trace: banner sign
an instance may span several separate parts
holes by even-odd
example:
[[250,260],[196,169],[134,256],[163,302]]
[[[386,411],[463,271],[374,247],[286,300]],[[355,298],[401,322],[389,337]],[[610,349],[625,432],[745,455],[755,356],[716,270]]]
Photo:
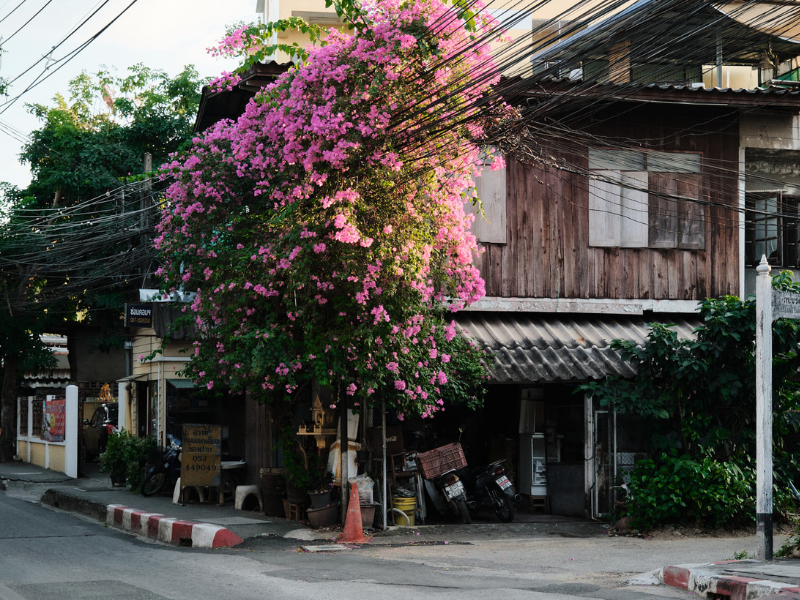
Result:
[[133,304],[125,303],[124,327],[131,327],[148,328],[153,326],[153,309],[151,304]]
[[183,431],[181,465],[181,485],[185,487],[192,486],[206,486],[215,487],[220,485],[221,477],[221,433],[219,425],[205,425],[183,424]]
[[43,400],[43,413],[41,439],[50,442],[65,442],[65,431],[66,399]]

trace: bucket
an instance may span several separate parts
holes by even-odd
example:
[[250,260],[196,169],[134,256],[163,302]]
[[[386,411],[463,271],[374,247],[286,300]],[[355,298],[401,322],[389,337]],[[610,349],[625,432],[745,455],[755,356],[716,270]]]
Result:
[[407,517],[408,522],[404,522],[403,517],[395,512],[395,523],[400,526],[415,526],[416,498],[402,498],[396,497],[392,499],[393,501],[393,507],[403,512]]

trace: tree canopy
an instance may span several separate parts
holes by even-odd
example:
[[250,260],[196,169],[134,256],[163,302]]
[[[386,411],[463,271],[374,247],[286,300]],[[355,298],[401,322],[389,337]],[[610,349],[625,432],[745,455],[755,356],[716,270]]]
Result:
[[29,109],[42,120],[41,128],[33,132],[20,157],[31,166],[33,178],[26,190],[4,184],[1,191],[5,219],[0,224],[0,290],[4,315],[0,320],[0,357],[3,367],[0,461],[13,453],[14,409],[19,374],[46,365],[52,355],[40,342],[40,333],[68,332],[78,322],[98,326],[101,333],[97,343],[100,348],[121,341],[119,311],[123,301],[155,269],[153,249],[147,240],[152,239],[152,224],[141,218],[155,208],[151,202],[143,211],[140,202],[153,192],[139,184],[124,184],[124,177],[141,174],[143,153],[150,152],[156,160],[164,160],[189,139],[202,83],[192,66],[174,78],[137,64],[122,78],[103,70],[95,75],[82,74],[70,82],[67,95],[56,94],[53,106],[33,105]]
[[[461,336],[449,313],[482,297],[485,288],[473,261],[478,248],[463,204],[476,201],[473,179],[487,159],[500,168],[503,160],[477,144],[482,132],[478,104],[493,94],[491,86],[500,79],[488,50],[496,22],[437,1],[405,2],[380,1],[335,6],[352,26],[352,36],[331,29],[323,46],[309,47],[307,57],[255,96],[238,122],[222,121],[196,140],[190,152],[167,165],[175,181],[170,187],[156,243],[163,257],[166,288],[198,292],[194,303],[185,310],[199,331],[186,373],[209,388],[225,384],[264,400],[288,398],[302,386],[313,380],[366,404],[380,394],[392,401],[400,414],[435,415],[448,400],[479,402],[485,370],[481,365],[482,352]],[[243,29],[232,32],[215,52],[248,55],[247,44],[260,39]],[[220,87],[237,77],[235,73],[215,82]]]

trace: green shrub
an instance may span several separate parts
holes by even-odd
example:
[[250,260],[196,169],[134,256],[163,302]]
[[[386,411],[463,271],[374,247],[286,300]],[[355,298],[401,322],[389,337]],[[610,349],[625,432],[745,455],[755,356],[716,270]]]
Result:
[[736,520],[754,520],[755,504],[753,490],[754,477],[752,473],[743,471],[737,465],[705,458],[701,461],[692,460],[686,456],[678,457],[662,454],[659,463],[649,459],[638,462],[632,473],[630,482],[631,498],[627,505],[627,511],[633,518],[635,526],[646,529],[669,524],[693,524],[701,522],[714,528]]
[[142,438],[133,436],[130,432],[123,429],[117,434],[109,435],[105,451],[100,457],[100,471],[108,472],[113,476],[126,476],[127,484],[137,493],[144,478],[145,465],[149,457],[157,448],[155,441],[151,438],[147,437]]

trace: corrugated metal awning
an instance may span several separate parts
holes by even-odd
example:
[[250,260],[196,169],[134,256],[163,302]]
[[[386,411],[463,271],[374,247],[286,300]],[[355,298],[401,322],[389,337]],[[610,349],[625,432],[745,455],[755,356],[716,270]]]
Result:
[[613,339],[626,339],[642,345],[648,333],[648,323],[655,322],[674,325],[679,338],[690,339],[694,337],[694,331],[701,323],[699,316],[661,314],[648,316],[602,315],[573,315],[536,313],[460,312],[455,321],[470,337],[477,338],[486,350],[495,355],[488,361],[492,383],[524,383],[582,381],[604,378],[609,375],[630,377],[636,374],[630,363],[622,360],[620,353],[609,348]]

